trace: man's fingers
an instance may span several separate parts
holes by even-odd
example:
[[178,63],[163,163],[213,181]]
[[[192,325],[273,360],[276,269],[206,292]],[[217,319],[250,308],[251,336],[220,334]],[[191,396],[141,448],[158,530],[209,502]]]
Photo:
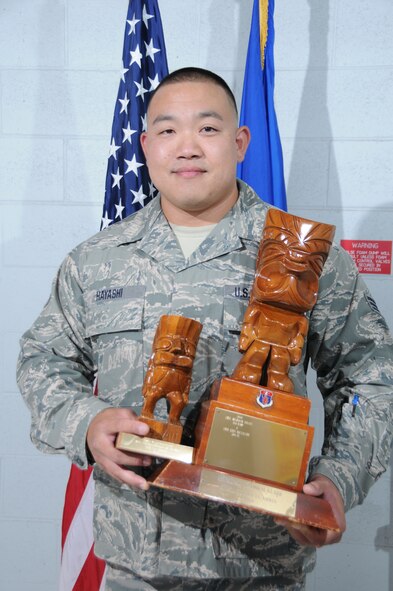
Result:
[[113,448],[115,438],[119,432],[124,432],[134,434],[141,436],[146,436],[149,432],[149,426],[138,420],[135,414],[129,409],[117,409],[107,409],[99,413],[91,422],[87,432],[87,443],[91,452],[97,461],[97,452],[105,452],[109,443]]
[[145,436],[149,433],[150,429],[148,425],[140,420],[136,417],[123,417],[113,416],[107,418],[103,416],[101,424],[99,424],[99,428],[103,430],[108,434],[117,435],[117,433],[122,432],[129,433],[141,436]]
[[293,537],[297,536],[303,540],[303,544],[306,545],[316,547],[321,547],[326,544],[326,540],[327,536],[326,531],[321,529],[297,524],[291,524],[290,529],[289,527],[290,532]]
[[95,459],[96,463],[104,467],[110,462],[118,465],[119,466],[127,466],[132,467],[141,466],[145,467],[151,465],[152,460],[151,457],[144,455],[125,452],[112,447],[107,446],[97,453]]
[[135,487],[145,490],[149,487],[146,479],[125,468],[149,466],[152,460],[147,456],[118,450],[115,446],[115,440],[119,432],[131,433],[140,436],[146,436],[149,432],[149,426],[139,420],[132,410],[124,408],[110,408],[102,411],[91,421],[87,434],[87,445],[96,463],[113,478],[131,487]]
[[311,481],[303,485],[303,492],[311,496],[322,496],[324,492],[320,483],[316,480],[315,481]]
[[346,528],[346,523],[344,505],[343,499],[338,489],[332,481],[323,475],[317,474],[312,477],[312,478],[303,488],[303,492],[308,495],[322,497],[330,504],[337,522],[340,532],[328,531],[326,544],[331,544],[340,541],[342,534]]
[[137,419],[137,417],[133,418],[128,418],[124,417],[119,419],[114,419],[112,428],[114,433],[124,432],[142,436],[146,436],[150,430],[149,426],[145,423]]
[[143,477],[129,470],[127,470],[116,464],[112,462],[108,462],[106,465],[102,465],[102,468],[112,477],[118,481],[127,485],[133,488],[138,488],[142,490],[148,490],[150,484]]
[[112,459],[115,463],[119,465],[130,466],[147,466],[151,465],[152,460],[150,456],[139,454],[121,451],[116,449]]
[[299,544],[303,546],[309,546],[311,545],[308,539],[301,531],[296,529],[289,526],[286,527],[286,528],[288,532],[295,541]]
[[278,525],[284,526],[290,534],[299,544],[307,546],[320,547],[327,543],[327,531],[317,528],[298,523],[293,522],[284,519],[276,518],[275,521]]

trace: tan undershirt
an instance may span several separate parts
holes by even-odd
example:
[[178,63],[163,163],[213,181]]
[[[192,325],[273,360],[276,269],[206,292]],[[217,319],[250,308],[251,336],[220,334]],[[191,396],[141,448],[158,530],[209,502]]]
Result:
[[210,233],[214,229],[217,224],[212,224],[204,226],[193,227],[171,224],[172,229],[175,234],[181,248],[186,259],[194,252]]

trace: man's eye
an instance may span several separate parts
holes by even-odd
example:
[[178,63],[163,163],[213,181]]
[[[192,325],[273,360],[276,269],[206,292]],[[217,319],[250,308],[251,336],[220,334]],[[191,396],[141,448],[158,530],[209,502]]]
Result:
[[203,131],[207,133],[212,133],[217,132],[217,129],[211,126],[205,126],[202,128],[202,132]]
[[160,135],[169,135],[175,132],[171,129],[165,129],[160,132]]

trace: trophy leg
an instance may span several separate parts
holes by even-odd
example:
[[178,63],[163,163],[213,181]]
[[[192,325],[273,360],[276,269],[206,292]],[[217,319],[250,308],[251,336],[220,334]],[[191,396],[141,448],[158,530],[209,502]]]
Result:
[[260,384],[263,370],[269,354],[270,348],[271,346],[256,340],[251,345],[244,353],[233,372],[230,378],[237,380],[256,384]]
[[181,391],[172,391],[165,396],[170,403],[170,409],[169,413],[168,418],[169,423],[177,425],[180,425],[180,417],[185,405],[184,401],[184,397]]
[[157,403],[161,398],[165,397],[165,394],[161,388],[152,385],[149,392],[149,396],[145,396],[143,406],[140,415],[141,417],[153,419],[154,417],[154,410]]
[[293,393],[294,389],[291,379],[287,376],[290,368],[290,357],[288,351],[282,347],[272,347],[270,362],[267,372],[267,387],[271,389],[276,389],[285,392]]

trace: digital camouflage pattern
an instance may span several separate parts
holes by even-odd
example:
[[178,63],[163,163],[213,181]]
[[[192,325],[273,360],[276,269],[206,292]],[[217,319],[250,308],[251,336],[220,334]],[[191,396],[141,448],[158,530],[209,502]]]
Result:
[[211,579],[171,577],[165,576],[152,579],[144,579],[135,575],[124,569],[118,568],[113,568],[107,564],[105,586],[105,591],[168,591],[169,588],[172,591],[290,591],[305,591],[305,580],[298,582],[294,582],[286,576],[280,577],[270,576],[235,579],[222,578],[218,579]]
[[[24,334],[18,368],[18,383],[32,414],[32,440],[41,451],[65,454],[82,469],[87,467],[85,443],[88,424],[98,412],[110,406],[127,406],[138,412],[142,405],[142,385],[158,321],[163,314],[180,314],[204,323],[194,364],[189,403],[184,412],[184,443],[192,443],[192,434],[200,403],[216,378],[232,372],[240,356],[237,349],[242,322],[254,278],[255,262],[267,207],[247,185],[240,183],[240,199],[187,261],[161,210],[159,197],[141,211],[91,238],[71,252],[60,268],[49,301],[31,329]],[[323,455],[311,461],[311,471],[327,475],[337,486],[344,498],[346,509],[362,502],[373,482],[387,469],[392,436],[393,370],[391,337],[385,323],[348,254],[333,245],[321,276],[318,300],[309,318],[309,330],[301,363],[289,370],[297,394],[306,395],[305,369],[310,360],[318,375],[318,385],[325,402],[326,428]],[[298,579],[314,565],[314,550],[300,546],[268,516],[151,488],[146,492],[131,489],[113,480],[96,466],[95,532],[97,553],[111,564],[130,569],[144,578],[171,576],[198,578],[282,576]],[[99,397],[93,397],[93,378],[97,370]],[[165,419],[165,405],[157,407],[159,418]],[[356,393],[360,399],[353,416],[353,398]]]

